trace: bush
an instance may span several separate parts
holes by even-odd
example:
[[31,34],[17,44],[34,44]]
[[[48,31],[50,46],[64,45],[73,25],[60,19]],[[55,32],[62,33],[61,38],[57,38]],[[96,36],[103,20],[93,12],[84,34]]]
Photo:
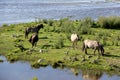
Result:
[[70,40],[71,34],[66,34],[66,38],[69,40]]
[[81,24],[79,25],[78,25],[75,31],[76,31],[76,33],[80,35],[81,34],[90,34],[91,32],[90,26],[85,24]]
[[8,27],[10,25],[6,24],[3,24],[2,27]]
[[47,19],[43,19],[42,21],[43,23],[48,24],[49,22]]
[[75,28],[73,24],[73,21],[68,19],[69,18],[63,18],[65,19],[61,19],[60,22],[60,31],[66,33],[72,33],[73,32]]
[[59,38],[58,38],[57,42],[54,43],[53,47],[56,49],[62,49],[60,48],[64,47],[64,45],[63,38],[61,37]]
[[49,26],[53,26],[54,20],[50,19],[48,21]]
[[119,25],[120,27],[120,17],[116,16],[111,16],[109,17],[99,17],[97,21],[97,25],[102,28],[113,29],[120,29]]

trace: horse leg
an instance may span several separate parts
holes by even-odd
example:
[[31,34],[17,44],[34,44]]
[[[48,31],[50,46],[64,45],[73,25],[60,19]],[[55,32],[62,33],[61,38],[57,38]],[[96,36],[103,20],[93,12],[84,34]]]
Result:
[[98,49],[98,52],[100,56],[100,49]]
[[77,42],[75,42],[75,46],[77,49]]
[[32,48],[33,48],[35,43],[33,41],[32,44]]
[[37,46],[37,42],[35,42],[35,48]]
[[97,48],[95,48],[94,51],[94,56],[95,54]]
[[89,54],[87,52],[87,48],[83,49],[85,50],[85,54]]
[[74,48],[74,41],[72,44],[72,48]]
[[25,38],[29,38],[28,37],[29,32],[27,31],[25,31]]

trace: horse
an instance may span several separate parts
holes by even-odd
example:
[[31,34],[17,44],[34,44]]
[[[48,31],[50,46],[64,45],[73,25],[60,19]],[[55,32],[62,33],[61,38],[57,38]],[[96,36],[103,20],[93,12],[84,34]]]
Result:
[[74,34],[71,34],[71,40],[73,49],[74,48],[77,46],[77,43],[79,39],[79,37],[76,33],[72,33]]
[[29,27],[25,28],[25,38],[28,38],[28,34],[31,32],[34,33],[34,32],[38,34],[39,31],[42,27],[43,29],[43,24],[40,24],[35,27]]
[[39,34],[35,33],[30,37],[29,41],[32,45],[32,48],[37,45],[38,40],[39,38],[38,39],[38,35]]
[[85,54],[89,54],[87,52],[87,48],[91,48],[94,49],[94,56],[97,49],[98,51],[98,53],[102,55],[104,55],[104,50],[103,45],[98,42],[100,41],[92,40],[84,40],[83,44],[82,51],[85,51]]

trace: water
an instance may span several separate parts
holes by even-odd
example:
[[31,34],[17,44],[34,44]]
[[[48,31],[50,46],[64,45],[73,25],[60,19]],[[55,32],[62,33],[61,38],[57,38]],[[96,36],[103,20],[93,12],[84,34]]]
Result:
[[63,69],[59,68],[55,69],[50,66],[44,67],[40,67],[39,69],[35,69],[30,67],[29,63],[25,62],[22,62],[18,61],[20,62],[11,63],[7,62],[5,58],[2,55],[0,58],[1,59],[5,61],[2,63],[0,63],[0,80],[31,80],[35,77],[39,78],[37,79],[40,80],[99,80],[97,79],[102,80],[120,80],[120,76],[116,75],[109,75],[103,72],[98,71],[86,70],[79,70],[79,74],[78,75],[74,75],[74,73],[75,69],[71,68],[72,69],[65,68]]
[[[94,19],[96,19],[100,16],[109,16],[113,15],[120,16],[120,2],[114,0],[111,2],[107,2],[104,0],[0,0],[0,25],[4,24],[5,23],[9,24],[14,23],[27,22],[34,21],[39,18],[46,18],[59,19],[65,17],[72,17],[72,19],[80,19],[86,17],[90,17]],[[34,77],[36,77],[40,80],[84,80],[82,79],[86,77],[84,76],[83,78],[83,73],[88,73],[80,70],[80,72],[76,77],[73,73],[73,72],[71,71],[75,69],[55,69],[49,66],[44,68],[42,67],[38,69],[34,69],[30,67],[29,63],[24,62],[17,62],[12,64],[8,62],[4,59],[4,63],[0,63],[0,80],[30,80]],[[100,80],[120,80],[120,76],[116,75],[109,75],[105,73],[100,73],[102,74],[98,77],[99,79]],[[87,76],[90,76],[90,74],[87,74]],[[94,78],[96,77],[94,74]],[[90,77],[89,78],[90,80]]]
[[120,2],[115,0],[110,1],[100,0],[0,0],[0,25],[7,23],[8,24],[14,23],[27,22],[34,21],[39,18],[47,18],[58,19],[66,17],[71,17],[73,19],[81,19],[86,17],[90,17],[94,19],[96,19],[100,16],[111,16],[113,15],[120,16]]

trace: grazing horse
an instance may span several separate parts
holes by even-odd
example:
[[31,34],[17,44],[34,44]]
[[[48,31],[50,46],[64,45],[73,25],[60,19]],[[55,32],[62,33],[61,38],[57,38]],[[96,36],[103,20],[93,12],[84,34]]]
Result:
[[79,41],[79,36],[78,35],[74,33],[75,34],[71,34],[71,38],[72,46],[74,49],[77,45],[78,39]]
[[32,45],[32,49],[34,45],[35,47],[37,44],[37,42],[39,38],[38,39],[38,35],[39,34],[35,33],[30,37],[29,41]]
[[84,40],[83,45],[83,46],[82,50],[86,52],[84,53],[87,54],[87,48],[91,48],[94,49],[94,56],[97,49],[98,51],[98,53],[102,55],[104,55],[104,50],[103,45],[101,45],[98,41],[92,40]]
[[39,31],[42,27],[43,29],[43,24],[40,24],[35,27],[29,27],[25,29],[25,38],[28,38],[28,34],[31,32],[34,32],[38,34]]

